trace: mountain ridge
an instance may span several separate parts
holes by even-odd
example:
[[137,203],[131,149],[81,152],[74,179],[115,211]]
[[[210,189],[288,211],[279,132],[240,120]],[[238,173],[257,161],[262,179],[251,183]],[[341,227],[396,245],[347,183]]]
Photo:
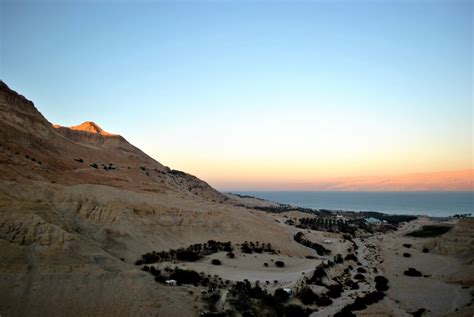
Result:
[[10,88],[2,81],[0,85],[0,128],[1,145],[5,150],[0,152],[0,159],[3,164],[0,165],[0,179],[18,181],[46,181],[65,184],[87,183],[109,185],[134,190],[141,190],[161,192],[172,191],[207,199],[225,202],[228,198],[197,177],[186,173],[178,173],[158,162],[130,143],[120,135],[107,132],[94,122],[88,121],[76,126],[66,127],[51,124],[37,109],[34,103]]

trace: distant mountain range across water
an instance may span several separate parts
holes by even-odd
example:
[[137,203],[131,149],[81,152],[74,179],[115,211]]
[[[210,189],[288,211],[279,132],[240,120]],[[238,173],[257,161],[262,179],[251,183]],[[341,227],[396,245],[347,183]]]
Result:
[[442,217],[458,214],[474,213],[474,191],[468,191],[443,192],[437,191],[403,192],[357,192],[335,191],[239,191],[235,193],[243,195],[248,195],[273,201],[288,204],[309,208],[354,211],[377,211],[395,214],[403,214],[424,215]]

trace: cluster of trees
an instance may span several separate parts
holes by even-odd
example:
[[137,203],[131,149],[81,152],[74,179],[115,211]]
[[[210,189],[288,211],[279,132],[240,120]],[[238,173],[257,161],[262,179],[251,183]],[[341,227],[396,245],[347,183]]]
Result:
[[298,299],[305,305],[311,305],[315,304],[318,306],[327,306],[332,304],[332,300],[325,294],[319,295],[315,294],[310,287],[303,287],[297,295]]
[[389,288],[388,283],[388,279],[382,276],[376,276],[375,279],[374,278],[376,284],[375,287],[377,291],[382,292],[387,291]]
[[300,218],[299,223],[296,227],[304,229],[318,230],[320,231],[343,232],[353,234],[356,229],[349,225],[347,221],[340,219],[334,219],[326,217],[322,218],[321,216],[317,218]]
[[[210,240],[206,243],[199,243],[191,245],[185,248],[175,249],[171,249],[167,251],[162,251],[158,252],[154,251],[142,255],[140,259],[135,262],[136,265],[140,265],[147,264],[172,261],[193,262],[200,260],[205,256],[211,255],[218,252],[227,252],[227,258],[235,258],[234,249],[231,242],[223,242]],[[262,253],[267,252],[271,254],[276,254],[279,252],[274,249],[270,243],[250,242],[246,241],[240,245],[241,252],[249,254],[256,253]]]
[[386,295],[383,293],[378,291],[374,291],[365,295],[362,297],[357,297],[353,303],[351,304],[346,305],[342,310],[334,315],[336,317],[355,316],[353,317],[357,316],[351,312],[356,311],[364,310],[368,306],[376,303],[383,299]]
[[116,168],[113,163],[108,163],[110,164],[101,164],[104,170],[115,170]]
[[266,315],[272,316],[299,317],[307,317],[313,311],[294,304],[286,304],[290,296],[291,295],[282,289],[276,289],[273,295],[269,293],[264,289],[259,286],[258,282],[253,287],[247,279],[242,282],[236,282],[230,287],[228,295],[230,305],[231,305],[234,311],[238,312],[243,316],[255,316],[260,315],[259,312],[266,312]]
[[314,214],[318,214],[318,211],[310,208],[297,207],[284,204],[281,204],[277,206],[255,206],[251,208],[253,209],[274,213],[281,213],[291,211],[298,211],[306,213]]
[[[331,284],[328,285],[322,280],[327,277],[326,269],[327,269],[335,265],[337,263],[330,261],[327,263],[322,263],[318,265],[310,278],[305,281],[308,286],[312,284],[326,287],[327,291],[326,293],[318,295],[314,294],[313,296],[311,289],[307,287],[303,288],[300,292],[299,298],[304,303],[310,302],[315,304],[319,306],[323,306],[330,305],[333,299],[337,298],[341,296],[345,286],[351,289],[357,289],[358,287],[357,283],[350,280],[351,279],[347,280],[351,283],[343,283],[344,279],[341,277],[349,273],[349,269],[344,270],[343,275],[333,278]],[[302,300],[301,296],[306,296],[306,298]],[[303,291],[303,295],[301,294]]]
[[235,193],[228,193],[234,195],[241,198],[247,198],[254,199],[262,201],[264,201],[264,199],[248,195],[243,195]]
[[346,261],[351,260],[357,263],[358,261],[357,257],[352,253],[348,253],[344,258]]
[[136,265],[141,265],[169,261],[174,261],[174,260],[186,262],[192,262],[196,261],[200,259],[204,256],[210,255],[215,253],[223,251],[228,252],[232,252],[233,248],[231,242],[222,242],[210,240],[206,243],[200,243],[191,245],[186,248],[175,249],[171,249],[167,251],[156,252],[155,251],[142,255],[140,259],[135,262]]
[[302,232],[299,232],[294,236],[294,240],[299,243],[316,251],[318,255],[322,256],[327,255],[331,253],[331,251],[325,248],[321,245],[317,243],[308,240],[304,238],[304,234]]
[[[113,163],[110,163],[106,164],[101,164],[104,170],[108,171],[109,170],[115,170],[116,168]],[[92,163],[88,165],[93,168],[98,169],[99,167],[96,163]],[[82,163],[84,162],[83,159],[79,158],[80,159],[74,159],[74,160],[80,163]]]
[[327,276],[327,274],[325,269],[327,268],[327,264],[321,263],[316,267],[314,272],[310,279],[306,282],[309,284],[312,284],[324,286],[322,279]]
[[252,254],[253,252],[258,253],[262,253],[266,252],[271,254],[275,254],[277,253],[270,243],[261,243],[257,241],[258,242],[248,242],[246,241],[240,245],[241,252],[248,254]]
[[199,273],[193,270],[183,269],[177,267],[173,268],[168,267],[162,270],[157,269],[153,266],[149,266],[145,265],[141,270],[148,272],[154,276],[156,282],[163,284],[165,284],[167,280],[175,280],[178,286],[185,284],[193,285],[197,287],[200,286],[208,288],[207,292],[211,293],[220,288],[223,288],[230,285],[232,282],[228,280],[224,280],[216,275],[212,276],[210,275],[206,275],[203,273]]

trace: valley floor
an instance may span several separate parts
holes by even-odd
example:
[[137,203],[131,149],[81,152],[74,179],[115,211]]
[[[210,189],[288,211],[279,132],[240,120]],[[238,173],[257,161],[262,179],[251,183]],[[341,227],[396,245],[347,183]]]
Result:
[[[426,224],[436,223],[440,220],[423,218],[404,224],[397,231],[370,234],[359,232],[356,238],[349,240],[339,233],[318,231],[298,228],[287,221],[308,217],[307,213],[296,212],[270,213],[227,204],[184,198],[176,194],[151,194],[95,185],[62,186],[53,184],[25,185],[4,182],[0,187],[0,315],[5,316],[109,316],[196,316],[210,308],[206,300],[209,289],[198,285],[167,286],[157,282],[151,274],[143,271],[143,265],[135,265],[135,261],[146,252],[181,248],[211,240],[232,242],[235,258],[230,259],[224,251],[213,253],[196,262],[166,261],[150,264],[160,270],[179,268],[192,270],[222,282],[218,288],[212,290],[218,297],[214,307],[222,311],[232,311],[230,285],[247,280],[253,285],[258,282],[261,288],[271,294],[278,288],[291,288],[291,297],[285,305],[292,304],[311,309],[311,316],[333,316],[358,298],[375,291],[375,276],[386,276],[389,287],[384,298],[376,303],[353,313],[358,316],[411,316],[415,311],[425,316],[473,316],[472,296],[474,288],[474,228],[472,220],[458,220],[452,230],[440,237],[430,238],[415,238],[404,235]],[[326,306],[313,303],[303,305],[297,295],[306,285],[318,296],[324,296],[335,282],[345,285],[341,294],[332,298],[332,304]],[[246,240],[270,243],[276,251],[247,254],[239,249]],[[315,251],[296,242],[293,237],[301,231],[307,240],[325,246],[332,254],[321,256]],[[308,282],[319,265],[325,265],[326,276],[321,284]],[[405,276],[403,272],[411,267],[423,273],[420,277]],[[363,272],[363,279],[357,281],[358,289],[351,289],[346,282],[355,280],[359,272]],[[337,253],[346,260],[334,264]],[[212,265],[211,260],[220,260],[221,265]],[[277,260],[285,263],[283,267],[276,267]],[[345,258],[353,253],[355,258]]]

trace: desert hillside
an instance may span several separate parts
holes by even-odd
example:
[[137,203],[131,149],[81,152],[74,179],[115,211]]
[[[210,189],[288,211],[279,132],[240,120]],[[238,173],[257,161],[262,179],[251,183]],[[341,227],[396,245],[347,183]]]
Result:
[[96,123],[88,122],[70,128],[51,124],[36,108],[33,103],[0,82],[0,281],[0,312],[8,316],[23,315],[51,315],[69,311],[71,315],[84,314],[129,315],[132,311],[151,316],[164,311],[182,296],[184,304],[173,310],[179,317],[180,307],[194,309],[194,299],[184,291],[164,289],[133,264],[145,252],[168,250],[210,240],[241,242],[245,240],[270,242],[284,254],[305,255],[310,251],[295,242],[286,228],[260,212],[250,210],[215,190],[202,180],[180,171],[173,170],[159,163],[129,143],[121,136],[105,132]]

